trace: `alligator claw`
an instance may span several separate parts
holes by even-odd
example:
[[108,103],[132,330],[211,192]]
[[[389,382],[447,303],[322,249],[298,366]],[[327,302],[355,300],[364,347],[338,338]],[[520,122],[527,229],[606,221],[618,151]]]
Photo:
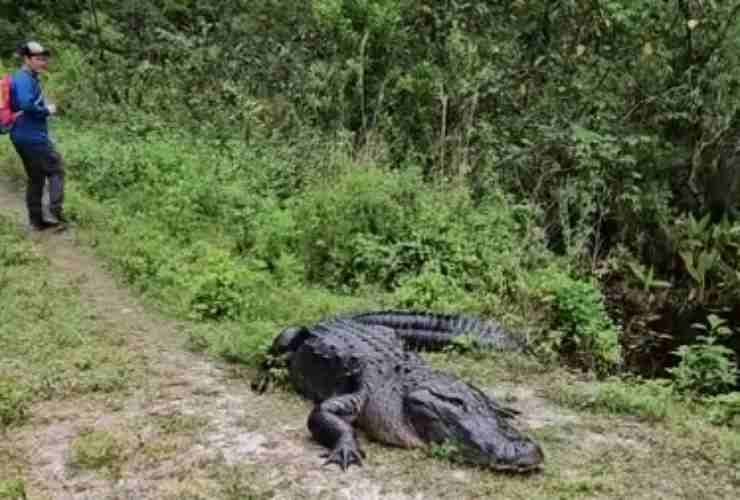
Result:
[[266,391],[270,383],[270,380],[268,376],[263,374],[263,375],[258,376],[258,378],[251,383],[251,389],[255,392],[259,394],[264,394]]
[[345,472],[349,466],[353,464],[360,466],[363,466],[362,459],[366,458],[366,454],[355,444],[340,444],[331,451],[320,455],[321,458],[327,458],[323,465],[325,466],[333,463],[339,465]]

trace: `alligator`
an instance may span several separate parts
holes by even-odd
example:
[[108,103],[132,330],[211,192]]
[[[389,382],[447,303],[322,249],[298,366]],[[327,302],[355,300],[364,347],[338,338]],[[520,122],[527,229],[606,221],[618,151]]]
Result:
[[[501,405],[479,389],[448,374],[431,368],[416,351],[423,349],[438,349],[465,335],[479,345],[500,350],[521,350],[523,345],[496,324],[465,316],[393,311],[384,311],[342,316],[322,321],[312,326],[298,326],[285,329],[275,339],[263,368],[267,372],[274,360],[281,359],[287,368],[289,380],[299,393],[315,403],[308,419],[308,428],[313,438],[328,449],[326,464],[338,464],[344,471],[352,464],[360,466],[366,455],[361,448],[353,426],[360,428],[373,440],[405,448],[447,446],[457,460],[496,470],[523,472],[539,469],[545,458],[540,446],[514,428],[510,422],[517,412]],[[263,379],[255,384],[255,389],[265,391],[265,385]]]

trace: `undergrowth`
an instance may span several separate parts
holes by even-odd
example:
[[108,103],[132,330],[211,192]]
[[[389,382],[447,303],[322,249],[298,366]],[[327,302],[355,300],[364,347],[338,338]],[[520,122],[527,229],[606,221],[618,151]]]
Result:
[[[421,308],[442,311],[462,311],[494,316],[512,324],[528,326],[537,336],[533,340],[560,351],[560,344],[543,333],[570,324],[564,332],[584,357],[606,365],[617,359],[616,332],[604,310],[598,289],[570,274],[546,248],[533,208],[513,202],[500,192],[474,200],[466,186],[453,181],[428,185],[419,170],[392,171],[379,165],[357,163],[345,153],[341,141],[327,139],[316,144],[330,161],[308,165],[290,155],[292,146],[267,141],[258,144],[218,143],[153,132],[142,138],[123,131],[84,131],[79,128],[60,127],[69,176],[68,214],[86,231],[91,242],[123,279],[179,316],[202,322],[204,334],[194,334],[194,344],[230,358],[249,361],[266,346],[279,328],[342,312],[381,307]],[[286,196],[284,171],[299,188]],[[207,327],[212,322],[224,323],[224,327]],[[579,300],[587,292],[589,301]]]

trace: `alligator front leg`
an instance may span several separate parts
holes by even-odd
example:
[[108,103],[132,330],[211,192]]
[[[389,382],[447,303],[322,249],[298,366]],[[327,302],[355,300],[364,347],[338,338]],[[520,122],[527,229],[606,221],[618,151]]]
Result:
[[352,423],[359,415],[365,403],[366,398],[363,392],[359,392],[335,397],[316,405],[310,415],[308,421],[308,427],[314,439],[332,451],[321,456],[328,459],[324,464],[336,463],[344,470],[352,464],[361,465],[365,454],[360,447]]

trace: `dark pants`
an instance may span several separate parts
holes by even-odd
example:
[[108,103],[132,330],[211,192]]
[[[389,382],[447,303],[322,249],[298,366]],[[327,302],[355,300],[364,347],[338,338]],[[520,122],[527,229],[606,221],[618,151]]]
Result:
[[61,217],[62,213],[64,197],[64,170],[62,158],[50,142],[28,144],[14,143],[15,148],[23,162],[28,178],[26,201],[30,223],[38,225],[43,222],[42,209],[42,201],[44,185],[48,177],[49,185],[50,213],[56,217]]

